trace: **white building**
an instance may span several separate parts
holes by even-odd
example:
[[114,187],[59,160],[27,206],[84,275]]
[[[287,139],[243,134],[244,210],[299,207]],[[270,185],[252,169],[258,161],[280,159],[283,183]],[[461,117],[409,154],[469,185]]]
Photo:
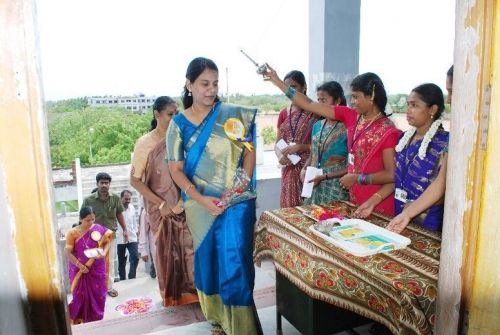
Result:
[[155,96],[149,97],[142,95],[135,96],[115,96],[95,97],[91,97],[87,99],[88,105],[94,107],[111,106],[122,107],[134,112],[140,113],[144,113],[152,109],[152,106],[156,98]]

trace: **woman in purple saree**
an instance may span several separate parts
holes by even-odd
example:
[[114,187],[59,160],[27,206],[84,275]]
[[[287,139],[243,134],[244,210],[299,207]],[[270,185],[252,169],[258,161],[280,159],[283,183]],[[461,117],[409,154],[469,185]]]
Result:
[[72,300],[69,304],[69,313],[72,324],[76,324],[99,320],[103,319],[107,290],[107,255],[112,237],[112,231],[100,225],[95,223],[95,215],[91,207],[83,207],[80,211],[80,225],[72,229],[67,233],[66,242],[66,251],[68,256],[69,264],[68,269],[71,286]]

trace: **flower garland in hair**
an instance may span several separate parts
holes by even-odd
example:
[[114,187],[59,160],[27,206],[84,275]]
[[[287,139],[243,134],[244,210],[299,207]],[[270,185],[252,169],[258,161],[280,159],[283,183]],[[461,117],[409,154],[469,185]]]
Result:
[[[425,158],[428,146],[434,136],[440,127],[442,123],[442,119],[440,118],[433,122],[431,126],[425,135],[419,148],[418,156],[421,160]],[[414,135],[416,131],[416,127],[412,127],[408,130],[407,130],[395,148],[396,152],[401,152],[406,146],[410,140]]]

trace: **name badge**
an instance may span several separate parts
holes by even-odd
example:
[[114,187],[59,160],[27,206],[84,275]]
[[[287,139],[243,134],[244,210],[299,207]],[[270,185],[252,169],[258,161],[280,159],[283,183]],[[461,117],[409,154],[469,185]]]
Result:
[[351,153],[349,153],[348,156],[348,164],[350,165],[354,165],[354,155]]
[[406,203],[407,203],[407,192],[402,189],[398,188],[396,188],[395,191],[395,199],[396,199],[401,202]]

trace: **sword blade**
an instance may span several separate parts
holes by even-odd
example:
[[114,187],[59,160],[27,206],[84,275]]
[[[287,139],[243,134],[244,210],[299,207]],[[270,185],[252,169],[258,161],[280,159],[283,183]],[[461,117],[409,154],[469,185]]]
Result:
[[250,60],[255,66],[259,66],[257,62],[252,59],[246,52],[241,49],[240,48],[240,52]]

